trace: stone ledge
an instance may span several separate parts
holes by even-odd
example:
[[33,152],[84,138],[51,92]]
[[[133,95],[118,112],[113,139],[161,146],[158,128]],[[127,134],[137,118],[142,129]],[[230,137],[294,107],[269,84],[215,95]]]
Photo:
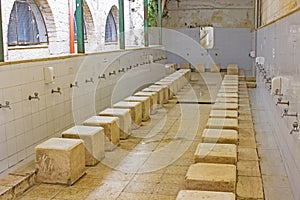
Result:
[[213,129],[204,129],[204,130],[201,137],[202,141],[202,142],[209,143],[215,143],[232,144],[237,144],[238,142],[238,132],[235,130],[214,129]]

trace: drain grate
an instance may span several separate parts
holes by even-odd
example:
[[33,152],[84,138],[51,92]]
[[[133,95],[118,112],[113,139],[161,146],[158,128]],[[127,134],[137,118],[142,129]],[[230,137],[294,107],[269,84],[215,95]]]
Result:
[[186,101],[178,101],[175,103],[180,104],[204,104],[211,105],[216,103],[214,102],[200,102]]

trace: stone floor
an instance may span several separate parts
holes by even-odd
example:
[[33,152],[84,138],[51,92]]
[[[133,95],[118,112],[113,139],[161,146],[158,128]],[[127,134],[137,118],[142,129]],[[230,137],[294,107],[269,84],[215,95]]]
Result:
[[[196,73],[192,73],[192,79],[191,84],[184,87],[177,96],[177,98],[172,100],[159,109],[157,113],[151,116],[151,120],[144,122],[140,128],[132,131],[132,135],[126,140],[122,140],[120,146],[112,152],[107,152],[106,157],[101,163],[94,167],[87,168],[87,174],[72,186],[69,187],[61,185],[37,184],[22,195],[18,200],[65,200],[70,199],[74,200],[91,199],[98,200],[105,199],[109,200],[132,199],[146,200],[157,199],[161,200],[168,199],[175,199],[179,191],[185,189],[184,180],[188,167],[194,163],[194,153],[200,141],[201,134],[206,125],[211,108],[211,99],[214,99],[220,86],[221,78],[218,73],[205,73],[205,78]],[[282,160],[278,159],[264,159],[269,156],[274,156],[278,150],[276,145],[269,138],[268,132],[261,133],[257,132],[257,140],[259,144],[259,154],[264,164],[261,167],[263,174],[264,192],[267,199],[292,199],[286,175],[282,168],[272,167],[266,163],[272,161],[273,166],[275,161],[279,160],[278,166],[282,166]],[[263,111],[256,113],[255,101],[252,101],[252,107],[254,112],[253,117],[263,115]],[[260,123],[254,126],[266,126],[266,124]],[[253,92],[251,90],[250,98]]]

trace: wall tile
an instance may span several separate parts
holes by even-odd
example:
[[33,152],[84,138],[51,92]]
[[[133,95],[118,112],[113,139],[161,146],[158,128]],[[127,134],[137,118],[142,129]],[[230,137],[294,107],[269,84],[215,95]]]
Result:
[[8,169],[8,159],[3,159],[5,160],[0,160],[0,173],[1,173]]
[[2,142],[0,144],[0,160],[2,160],[6,158],[7,156],[7,145],[6,141]]
[[16,154],[17,150],[17,142],[16,137],[14,137],[12,138],[7,140],[7,150],[8,156],[12,156],[12,155]]
[[6,141],[6,133],[5,124],[1,124],[3,125],[0,125],[0,142],[2,142]]
[[5,126],[6,131],[6,135],[8,140],[16,136],[15,121],[10,121],[12,122],[8,122]]

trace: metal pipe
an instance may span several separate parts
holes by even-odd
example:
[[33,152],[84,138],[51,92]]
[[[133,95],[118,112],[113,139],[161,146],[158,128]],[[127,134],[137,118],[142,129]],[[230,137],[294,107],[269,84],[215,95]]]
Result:
[[69,38],[70,52],[71,54],[75,53],[74,42],[75,44],[75,36],[74,19],[74,9],[73,0],[68,0],[69,10],[69,29],[70,27],[69,34]]
[[149,27],[148,18],[148,0],[144,0],[144,46],[147,47],[149,46],[149,36],[148,25]]
[[124,0],[119,0],[119,45],[120,49],[125,49],[125,40],[124,23]]
[[0,1],[0,62],[4,62],[4,54],[3,41],[3,37],[2,22],[2,11],[1,4],[1,0]]
[[85,53],[84,40],[84,27],[83,10],[83,0],[76,0],[76,9],[75,14],[76,12],[76,17],[77,35],[77,52],[80,53]]
[[158,19],[159,35],[159,45],[162,45],[162,4],[161,0],[158,0]]

